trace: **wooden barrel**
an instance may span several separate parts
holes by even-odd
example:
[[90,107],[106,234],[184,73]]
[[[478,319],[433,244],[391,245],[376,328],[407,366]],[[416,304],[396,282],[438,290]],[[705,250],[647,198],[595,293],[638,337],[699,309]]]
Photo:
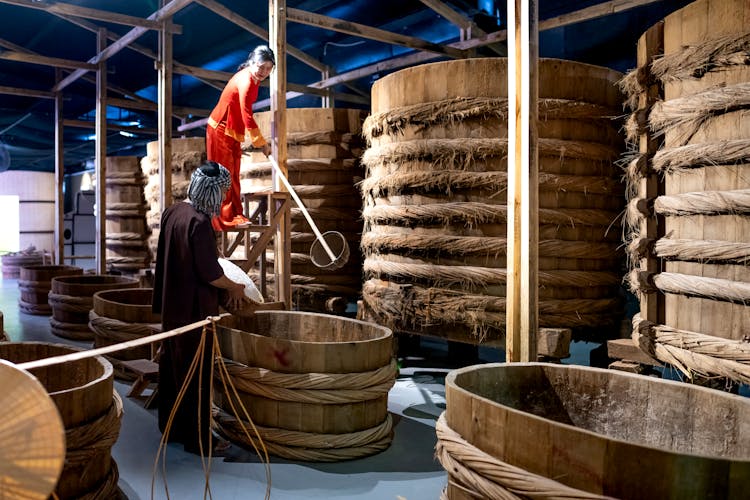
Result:
[[[181,201],[187,197],[187,190],[192,172],[199,166],[206,161],[205,137],[188,137],[186,138],[171,138],[172,197],[174,202]],[[152,261],[155,261],[161,217],[160,200],[159,145],[158,141],[154,141],[147,144],[147,155],[141,159],[141,168],[143,175],[148,179],[144,189],[144,193],[148,206],[146,218],[150,234],[148,241],[148,246]]]
[[[59,499],[98,498],[116,498],[119,475],[116,463],[111,456],[111,449],[119,435],[122,416],[122,401],[113,387],[112,365],[102,357],[96,357],[29,370],[45,388],[59,411],[66,433],[66,458],[55,492]],[[0,343],[0,358],[16,363],[20,363],[78,352],[77,348],[57,344],[34,342]]]
[[49,296],[49,303],[52,308],[52,315],[50,322],[52,334],[62,337],[77,340],[94,340],[94,334],[89,327],[89,313],[93,306],[93,295],[99,291],[126,288],[139,288],[139,281],[129,277],[110,275],[81,275],[79,276],[63,276],[52,278]]
[[106,157],[106,255],[108,267],[127,272],[133,272],[149,266],[150,254],[147,248],[146,203],[144,197],[144,178],[141,172],[138,158],[134,156]]
[[43,252],[33,251],[26,251],[22,252],[16,252],[3,255],[1,259],[2,265],[2,277],[5,279],[16,279],[20,277],[20,271],[22,267],[40,265],[44,264],[46,257]]
[[79,275],[83,274],[83,270],[77,266],[55,265],[41,265],[39,266],[23,266],[20,270],[20,276],[18,282],[20,292],[19,303],[19,308],[28,314],[51,315],[52,311],[51,307],[48,302],[48,297],[51,287],[51,281],[54,277],[61,276]]
[[54,240],[55,200],[55,178],[53,173],[21,170],[0,172],[0,195],[18,196],[19,206],[18,219],[11,221],[5,219],[4,224],[10,223],[12,228],[17,224],[19,233],[18,248],[22,249],[33,247],[41,251],[51,251],[55,249]]
[[[94,333],[94,348],[102,347],[151,335],[161,331],[161,315],[152,313],[152,288],[130,288],[99,291],[93,294],[93,308],[89,313],[89,327]],[[125,377],[124,373],[119,365],[120,361],[139,359],[151,359],[151,346],[146,345],[113,353],[108,359],[112,362],[118,376]]]
[[[350,249],[350,256],[345,266],[336,270],[317,267],[311,262],[310,251],[315,236],[300,209],[292,201],[291,226],[291,282],[294,305],[296,310],[339,314],[344,312],[347,303],[356,301],[360,292],[362,262],[359,250],[361,227],[360,211],[361,203],[359,192],[355,186],[364,173],[358,161],[364,147],[360,129],[366,114],[363,110],[323,108],[294,108],[287,110],[288,178],[321,232],[338,231],[344,235]],[[261,152],[244,153],[241,164],[242,192],[255,192],[272,189],[272,166]],[[272,137],[271,125],[272,115],[269,111],[255,114],[256,121],[265,137]],[[240,248],[235,258],[244,259],[244,248]],[[272,271],[273,254],[269,252],[267,258]],[[332,275],[339,279],[335,285],[327,281]]]
[[750,399],[697,386],[614,371],[579,366],[532,363],[473,365],[450,372],[446,379],[446,410],[437,423],[438,442],[436,455],[449,473],[448,496],[451,500],[475,498],[510,498],[499,493],[509,490],[524,499],[536,487],[534,498],[609,498],[641,500],[645,498],[714,499],[745,498],[750,484],[750,434],[746,426],[750,419]]
[[[427,64],[395,72],[377,81],[372,88],[372,113],[362,128],[370,144],[362,160],[368,172],[361,186],[364,201],[362,247],[365,255],[362,317],[389,326],[398,331],[441,336],[464,342],[500,342],[505,329],[507,140],[507,59],[481,58]],[[622,75],[609,69],[569,61],[542,59],[539,64],[539,323],[542,327],[573,328],[576,336],[589,332],[596,336],[622,321],[619,215],[624,208],[620,169],[614,164],[623,149],[615,117],[623,101],[615,84]]]
[[750,31],[750,4],[742,0],[698,0],[668,16],[641,36],[638,47],[638,69],[623,80],[634,113],[629,123],[630,139],[641,148],[628,169],[632,195],[628,207],[631,286],[640,296],[641,312],[634,320],[633,336],[636,343],[653,357],[681,366],[691,379],[693,373],[724,377],[746,384],[750,382],[750,350],[746,339],[750,328],[750,148],[750,115],[747,111],[750,92],[750,72],[744,50]]
[[[222,356],[231,361],[228,365],[231,383],[238,389],[241,401],[270,453],[294,460],[317,461],[339,461],[373,454],[388,447],[392,438],[392,422],[387,410],[388,389],[394,384],[397,369],[392,354],[392,334],[389,329],[373,324],[325,314],[282,311],[258,311],[252,319],[234,316],[221,319],[219,336]],[[218,421],[220,431],[231,440],[245,446],[251,445],[242,429],[241,423],[250,429],[250,424],[232,412],[222,381],[216,380],[216,402],[221,409]]]

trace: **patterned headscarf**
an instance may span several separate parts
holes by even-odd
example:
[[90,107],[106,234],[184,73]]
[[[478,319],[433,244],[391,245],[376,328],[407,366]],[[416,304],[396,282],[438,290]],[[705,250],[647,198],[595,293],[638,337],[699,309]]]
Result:
[[193,206],[199,211],[211,217],[219,213],[226,192],[231,184],[230,172],[224,167],[218,163],[213,161],[208,161],[193,172],[188,189],[188,196]]

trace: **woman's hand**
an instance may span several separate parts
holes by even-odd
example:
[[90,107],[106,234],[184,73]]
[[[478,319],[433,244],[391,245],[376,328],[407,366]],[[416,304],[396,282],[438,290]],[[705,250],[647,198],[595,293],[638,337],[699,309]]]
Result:
[[226,289],[228,294],[226,308],[229,310],[240,310],[247,299],[244,292],[245,288],[244,284],[234,284],[236,285]]
[[267,143],[268,144],[264,144],[261,148],[262,151],[265,156],[268,157],[271,155],[272,151],[271,145]]

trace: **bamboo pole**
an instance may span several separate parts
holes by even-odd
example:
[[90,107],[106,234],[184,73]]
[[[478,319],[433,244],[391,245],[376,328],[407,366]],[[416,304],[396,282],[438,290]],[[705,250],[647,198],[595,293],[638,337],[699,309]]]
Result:
[[163,214],[164,210],[172,204],[172,187],[171,146],[172,124],[171,118],[172,114],[172,56],[173,40],[168,28],[171,23],[171,17],[166,17],[162,23],[162,28],[159,32],[159,50],[157,62],[158,72],[158,97],[157,101],[158,115],[159,166],[160,178],[160,213]]
[[[64,181],[64,146],[63,101],[63,93],[58,91],[55,95],[54,126],[55,136],[55,207],[54,244],[55,251],[54,262],[57,265],[64,265],[64,193],[63,189]],[[62,78],[62,73],[60,69],[56,69],[56,82]]]
[[[107,130],[106,119],[107,103],[106,105],[107,89],[106,85],[107,77],[107,67],[106,60],[101,60],[98,64],[97,74],[96,99],[95,160],[96,182],[97,180],[95,197],[96,203],[96,230],[95,241],[96,269],[97,273],[102,274],[106,273],[106,253],[105,249],[106,235],[106,137]],[[97,40],[97,52],[105,51],[107,40],[106,29],[102,28],[98,31]]]

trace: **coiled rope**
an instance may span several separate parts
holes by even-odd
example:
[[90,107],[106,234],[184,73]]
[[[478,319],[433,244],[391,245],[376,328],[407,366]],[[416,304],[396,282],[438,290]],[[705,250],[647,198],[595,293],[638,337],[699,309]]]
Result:
[[444,411],[436,423],[437,442],[436,447],[436,457],[450,475],[451,485],[466,491],[471,497],[498,500],[519,500],[524,498],[558,500],[571,500],[575,499],[598,500],[613,498],[579,490],[504,462],[480,450],[465,440],[456,432],[448,426]]

